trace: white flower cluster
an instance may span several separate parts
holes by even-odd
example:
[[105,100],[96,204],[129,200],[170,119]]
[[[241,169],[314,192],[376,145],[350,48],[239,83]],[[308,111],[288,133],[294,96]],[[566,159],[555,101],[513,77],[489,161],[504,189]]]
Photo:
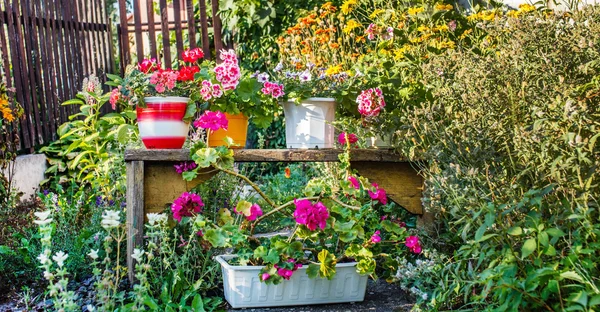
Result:
[[115,210],[107,210],[102,214],[102,218],[101,225],[102,227],[108,230],[112,228],[118,227],[120,224],[120,216],[119,211]]
[[163,213],[148,213],[147,216],[148,220],[148,224],[152,226],[166,224],[166,223],[168,219],[167,215]]

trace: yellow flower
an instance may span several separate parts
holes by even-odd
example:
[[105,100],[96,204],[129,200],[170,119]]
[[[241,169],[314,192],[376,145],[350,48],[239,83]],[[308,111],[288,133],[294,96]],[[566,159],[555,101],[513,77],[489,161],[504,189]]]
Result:
[[508,12],[507,15],[509,17],[515,18],[519,17],[520,13],[520,11],[512,10]]
[[408,14],[411,15],[415,15],[424,11],[424,8],[420,7],[416,7],[418,8],[409,8],[408,10]]
[[349,20],[346,25],[346,26],[343,30],[344,33],[349,34],[353,30],[359,27],[361,27],[361,24],[357,22],[357,21],[353,19],[354,20]]
[[342,13],[347,15],[348,14],[351,12],[352,12],[352,6],[356,4],[357,2],[357,0],[347,0],[342,4],[341,9]]
[[4,99],[0,99],[0,109],[4,108],[2,107],[7,107],[8,105],[8,100]]
[[519,5],[519,11],[525,13],[531,12],[536,10],[535,6],[528,4],[523,4]]
[[454,7],[450,4],[443,4],[439,3],[441,4],[436,4],[435,7],[436,10],[452,10],[453,8]]
[[378,15],[386,11],[382,9],[377,9],[375,10],[370,14],[369,18],[373,19],[374,18]]
[[[14,121],[14,117],[12,113],[12,110],[8,107],[3,107],[2,109],[0,105],[0,111],[2,112],[3,118],[10,122]],[[5,101],[7,100],[2,100]]]
[[328,76],[334,75],[340,73],[342,70],[342,65],[338,64],[339,65],[331,66],[326,70],[325,74]]
[[467,29],[467,30],[462,33],[464,34],[461,34],[460,39],[465,39],[467,35],[468,35],[474,30],[470,29]]
[[405,45],[398,49],[395,49],[394,52],[394,59],[397,60],[404,58],[406,52],[410,51],[411,47],[409,45]]
[[455,43],[453,41],[447,40],[449,41],[444,41],[439,44],[439,48],[442,49],[454,49],[455,47]]
[[422,25],[418,27],[417,30],[417,31],[422,32],[428,31],[429,29],[430,28],[424,25]]
[[441,25],[436,27],[432,30],[435,32],[439,32],[448,31],[448,26],[446,25]]

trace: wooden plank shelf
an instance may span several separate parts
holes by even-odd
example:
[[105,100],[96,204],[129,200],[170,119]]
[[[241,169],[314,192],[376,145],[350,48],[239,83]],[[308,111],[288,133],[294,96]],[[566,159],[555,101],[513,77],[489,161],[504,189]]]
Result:
[[[183,180],[180,175],[175,172],[173,165],[183,161],[190,161],[190,151],[186,149],[167,150],[126,149],[125,158],[127,170],[127,189],[128,265],[131,279],[133,280],[133,261],[130,256],[135,248],[143,245],[144,220],[147,213],[156,212],[161,212],[171,204],[181,193],[185,192],[209,179],[215,174],[214,170],[206,169],[206,174],[201,174],[193,181],[188,182]],[[423,187],[423,180],[413,164],[400,154],[388,149],[352,149],[351,154],[351,166],[361,175],[385,189],[389,199],[393,201],[411,213],[419,215],[419,220],[426,218],[423,214],[421,199]],[[258,149],[234,149],[234,158],[236,162],[337,162],[344,150],[336,149],[274,149],[270,150]]]
[[[337,149],[234,149],[234,158],[236,162],[339,162],[338,156],[343,153],[343,150]],[[125,151],[125,161],[152,161],[177,162],[192,160],[188,157],[190,153],[188,149],[156,149],[152,150],[140,149],[129,149]],[[351,161],[372,162],[407,162],[406,158],[390,149],[355,149],[351,151]]]

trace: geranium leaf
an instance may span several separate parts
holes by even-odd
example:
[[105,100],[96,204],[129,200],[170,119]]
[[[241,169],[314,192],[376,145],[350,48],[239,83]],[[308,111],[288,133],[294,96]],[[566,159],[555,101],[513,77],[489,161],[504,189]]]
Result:
[[315,278],[319,275],[320,267],[319,265],[310,263],[312,264],[309,264],[307,269],[306,272],[309,278]]
[[212,148],[202,148],[198,150],[197,150],[195,154],[192,156],[193,159],[200,168],[206,168],[208,167],[218,159],[218,155],[216,150]]
[[336,272],[335,268],[336,264],[336,260],[334,255],[330,254],[328,250],[322,250],[318,255],[318,259],[320,263],[319,274],[320,277],[326,278],[330,280],[334,277]]
[[219,225],[223,225],[231,222],[234,220],[232,216],[231,217],[231,212],[230,210],[225,208],[221,208],[218,212],[218,223]]
[[251,214],[251,209],[252,203],[251,203],[247,201],[241,201],[237,203],[236,210],[238,213],[242,213],[245,216],[250,216]]
[[213,246],[214,247],[226,247],[227,239],[226,241],[227,236],[226,232],[221,229],[208,229],[204,234],[204,238],[210,242]]
[[274,264],[278,263],[280,259],[279,254],[275,249],[270,249],[268,253],[264,259],[265,262]]
[[376,266],[376,262],[374,259],[370,258],[366,258],[360,260],[357,265],[357,272],[360,274],[370,274],[374,273]]
[[357,244],[352,244],[346,249],[345,254],[347,257],[356,258],[368,257],[369,258],[373,257],[373,253],[369,250]]

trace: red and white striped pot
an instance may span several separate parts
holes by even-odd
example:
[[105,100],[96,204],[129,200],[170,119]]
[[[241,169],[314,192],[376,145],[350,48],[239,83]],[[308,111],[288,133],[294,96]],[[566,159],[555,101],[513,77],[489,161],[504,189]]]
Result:
[[137,118],[140,137],[147,149],[181,149],[188,135],[189,128],[189,124],[183,121],[189,99],[184,97],[146,97],[144,100],[146,104],[145,108],[137,107]]

